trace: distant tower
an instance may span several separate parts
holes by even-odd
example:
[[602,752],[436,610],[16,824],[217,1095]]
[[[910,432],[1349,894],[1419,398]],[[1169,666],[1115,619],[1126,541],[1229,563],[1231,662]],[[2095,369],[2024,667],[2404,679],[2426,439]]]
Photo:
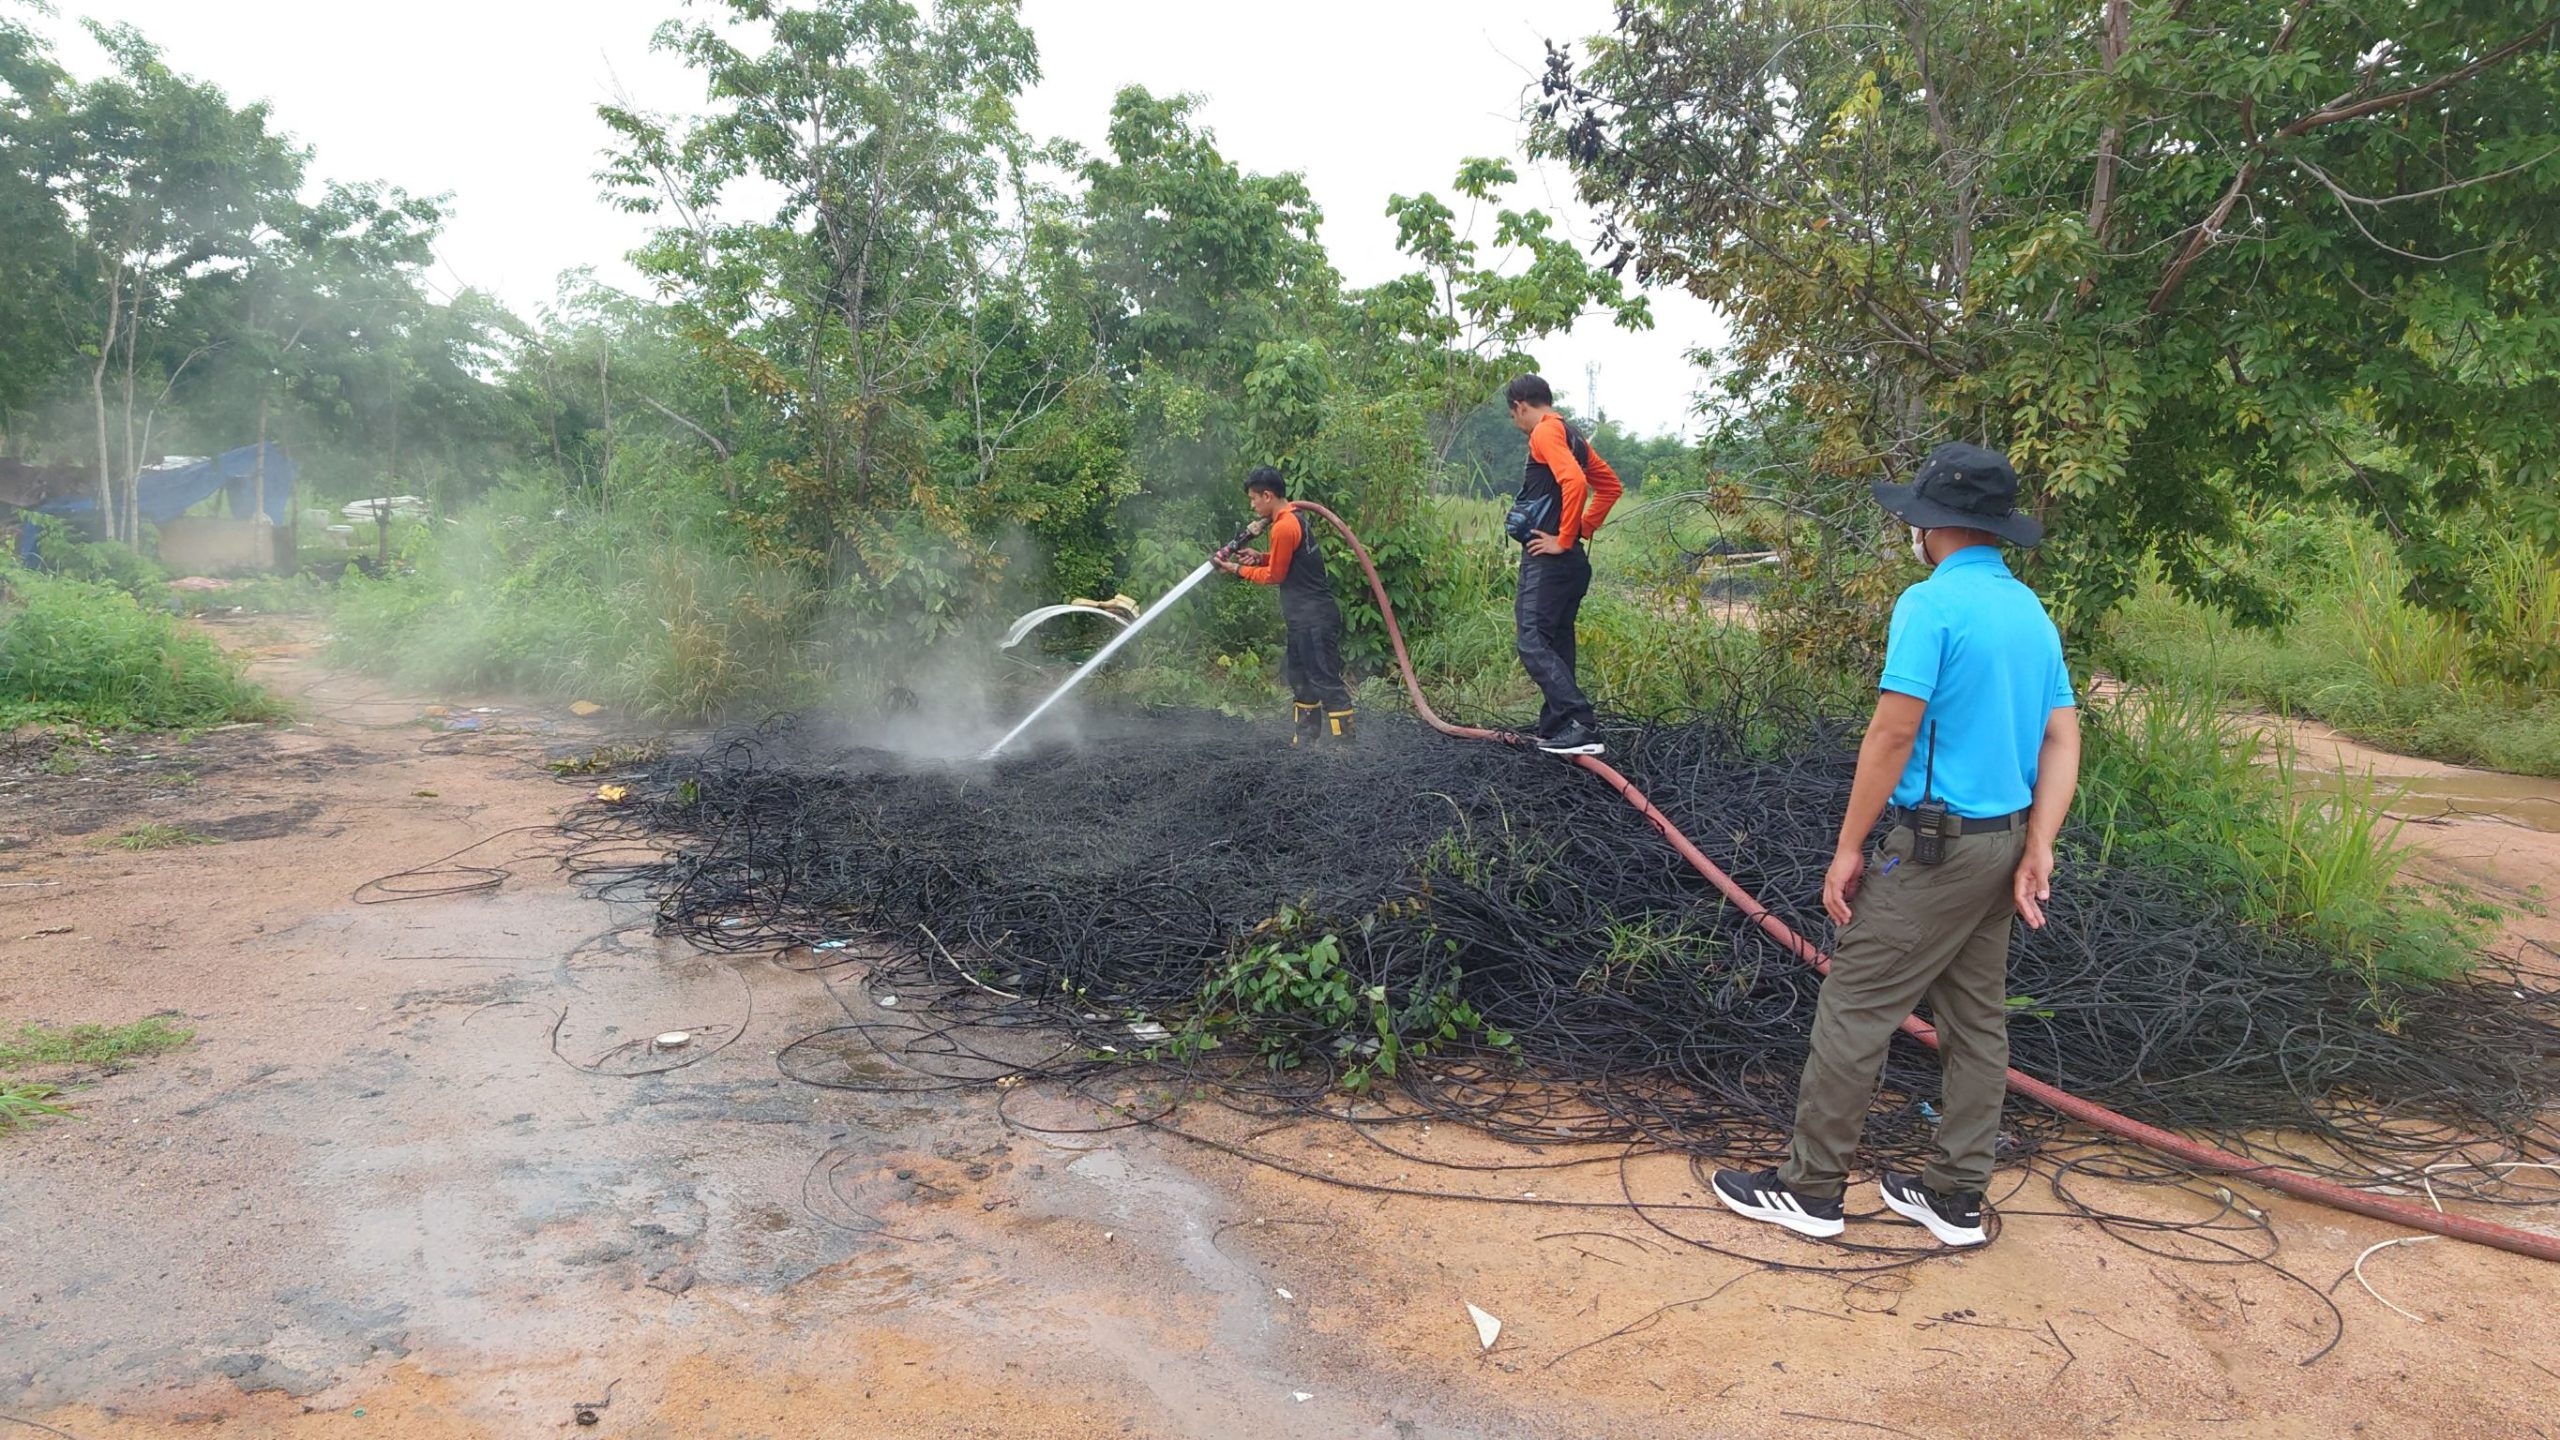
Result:
[[1600,407],[1597,390],[1599,369],[1597,362],[1586,362],[1585,371],[1586,383],[1584,401],[1589,411],[1591,424],[1596,427],[1603,420],[1603,412]]

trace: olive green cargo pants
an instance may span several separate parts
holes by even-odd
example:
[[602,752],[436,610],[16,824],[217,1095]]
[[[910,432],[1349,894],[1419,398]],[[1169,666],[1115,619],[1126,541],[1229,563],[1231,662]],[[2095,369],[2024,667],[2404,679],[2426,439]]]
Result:
[[1925,999],[1938,1034],[1943,1078],[1938,1154],[1922,1175],[1922,1183],[1940,1193],[1986,1190],[1992,1176],[2007,1064],[2006,963],[2014,913],[2014,874],[2024,852],[2024,828],[1947,839],[1943,863],[1926,867],[1911,860],[1915,838],[1909,827],[1894,826],[1872,852],[1821,990],[1801,1086],[1790,1156],[1778,1173],[1782,1181],[1802,1196],[1833,1199],[1843,1190],[1894,1029]]

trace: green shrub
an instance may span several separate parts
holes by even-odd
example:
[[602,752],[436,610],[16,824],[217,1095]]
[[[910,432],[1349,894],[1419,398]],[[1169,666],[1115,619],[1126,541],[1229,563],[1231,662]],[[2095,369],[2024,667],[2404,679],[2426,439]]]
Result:
[[182,729],[277,717],[282,708],[243,675],[241,664],[167,612],[143,606],[131,594],[107,584],[25,571],[11,562],[0,562],[0,727],[37,722],[71,722],[106,729]]
[[84,540],[55,515],[32,515],[26,518],[35,528],[38,569],[63,578],[109,585],[147,603],[161,603],[166,601],[165,574],[152,560],[121,544]]
[[2370,743],[2427,757],[2521,773],[2560,776],[2560,571],[2529,540],[2481,525],[2455,534],[2474,580],[2467,610],[2452,615],[2424,609],[2403,598],[2409,574],[2385,539],[2352,515],[2278,513],[2258,519],[2228,562],[2295,599],[2293,618],[2275,631],[2248,629],[2205,607],[2179,598],[2156,576],[2146,581],[2105,627],[2106,659],[2127,678],[2142,683],[2207,684],[2283,712],[2316,717]]
[[813,694],[825,675],[822,659],[804,639],[818,616],[815,593],[789,572],[740,553],[707,498],[629,492],[611,509],[562,500],[545,486],[517,485],[497,492],[453,526],[413,534],[402,557],[408,569],[376,580],[351,571],[341,583],[334,614],[337,658],[437,689],[497,688],[596,701],[630,713],[691,720],[750,705],[778,706]]
[[2086,863],[2136,858],[2196,878],[2260,928],[2302,937],[2344,962],[2403,973],[2443,976],[2466,968],[2477,948],[2479,917],[2451,907],[2446,898],[2401,883],[2408,848],[2368,785],[2349,781],[2328,788],[2303,783],[2288,746],[2230,721],[2216,692],[2191,686],[2151,688],[2085,707],[2085,760],[2074,820],[2099,837]]

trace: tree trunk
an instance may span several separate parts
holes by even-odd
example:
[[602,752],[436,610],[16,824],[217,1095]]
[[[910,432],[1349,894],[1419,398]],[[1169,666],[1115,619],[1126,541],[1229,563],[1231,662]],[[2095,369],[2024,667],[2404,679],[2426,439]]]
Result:
[[599,506],[609,512],[610,506],[614,443],[609,376],[609,343],[600,336],[598,361],[602,430],[602,462],[599,486]]
[[133,305],[127,309],[123,393],[124,453],[120,471],[124,477],[123,540],[137,554],[140,550],[139,477],[141,447],[138,442],[135,413],[139,331],[145,297],[142,274],[137,273]]
[[[728,383],[724,380],[720,387],[724,433],[735,435],[737,431],[736,420]],[[739,496],[736,468],[724,462],[730,457],[724,456],[723,477],[724,492],[727,502],[734,507],[738,502]]]
[[267,441],[269,414],[269,398],[262,387],[260,402],[256,443],[257,447],[253,485],[252,534],[263,540],[268,565],[272,568],[274,564],[273,527],[267,524],[266,497]]
[[568,470],[559,432],[560,405],[553,351],[547,345],[541,350],[544,394],[548,433],[555,464],[555,471],[566,491],[574,486],[574,478]]
[[[2121,141],[2121,128],[2118,121],[2111,117],[2101,135],[2088,222],[2096,250],[2105,251]],[[2129,0],[2106,0],[2101,37],[2102,72],[2112,78],[2129,42]],[[2082,283],[2083,296],[2094,283],[2094,276]]]
[[[400,378],[395,364],[390,393],[390,428],[387,469],[383,499],[387,500],[398,493],[398,473],[400,432],[399,417]],[[388,575],[388,519],[391,507],[386,503],[378,503],[375,508],[377,523],[377,575]]]
[[119,264],[110,278],[110,312],[92,375],[92,393],[94,414],[97,470],[97,504],[99,519],[108,539],[113,539],[118,517],[115,504],[104,379],[121,319],[121,268]]
[[1959,158],[1957,144],[1943,101],[1943,83],[1932,63],[1929,15],[1924,0],[1907,0],[1905,11],[1907,33],[1918,68],[1928,120],[1939,153],[1936,160],[1952,193],[1941,215],[1947,238],[1942,281],[1960,305],[1966,297],[1973,251],[1972,225],[1977,202],[1975,170],[1970,161]]
[[[297,504],[289,509],[286,533],[282,541],[284,548],[279,562],[280,573],[289,576],[299,573],[299,518],[302,507]],[[278,445],[282,446],[280,422]]]

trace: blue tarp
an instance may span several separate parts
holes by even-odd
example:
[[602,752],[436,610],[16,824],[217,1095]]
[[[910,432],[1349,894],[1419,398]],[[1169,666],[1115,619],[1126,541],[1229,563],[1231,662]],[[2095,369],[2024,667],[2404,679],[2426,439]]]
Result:
[[[224,493],[230,515],[246,519],[256,508],[260,454],[265,454],[264,500],[266,517],[281,527],[292,513],[296,468],[281,446],[272,442],[262,446],[245,446],[188,466],[142,472],[138,505],[142,517],[156,524],[172,520],[219,492]],[[97,507],[94,495],[60,496],[34,507],[36,513],[67,517],[94,514]],[[21,562],[34,564],[34,526],[21,527],[18,550]]]

